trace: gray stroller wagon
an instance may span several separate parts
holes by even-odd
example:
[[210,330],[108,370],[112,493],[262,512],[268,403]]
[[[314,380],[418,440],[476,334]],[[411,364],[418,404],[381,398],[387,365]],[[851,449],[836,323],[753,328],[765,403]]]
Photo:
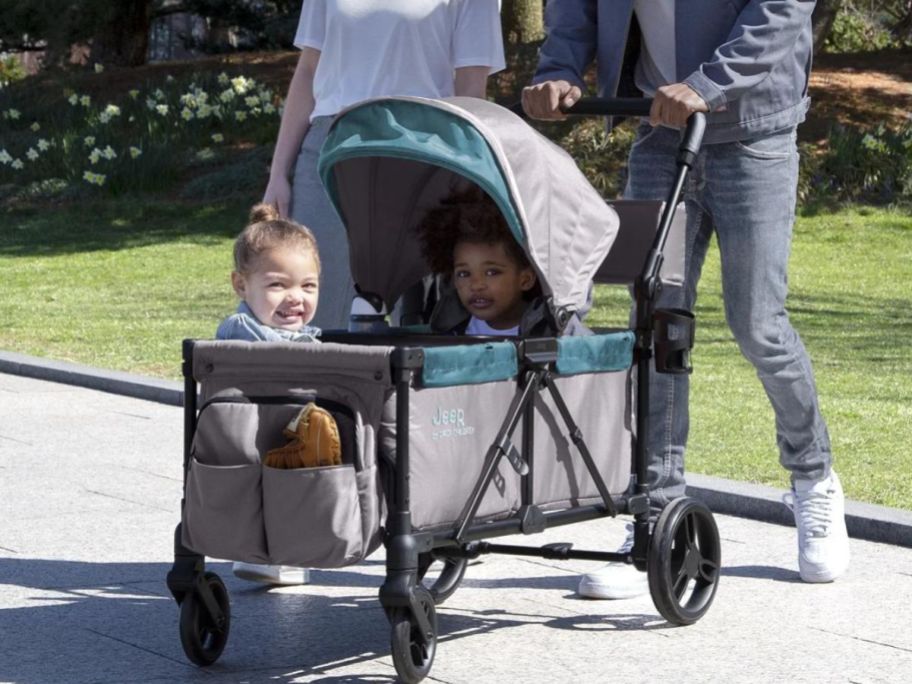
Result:
[[[701,502],[677,498],[650,523],[645,441],[636,437],[647,433],[649,372],[687,373],[694,319],[686,312],[653,307],[661,282],[680,278],[681,244],[672,231],[679,193],[702,138],[703,116],[692,117],[681,146],[678,181],[667,202],[604,202],[567,154],[505,108],[477,99],[386,98],[357,104],[336,118],[320,156],[321,177],[348,231],[352,274],[363,296],[390,306],[429,273],[412,233],[416,222],[455,187],[478,186],[494,200],[539,275],[541,298],[530,307],[537,315],[518,338],[459,337],[434,332],[445,312],[422,325],[367,332],[327,332],[323,344],[186,341],[183,350],[185,386],[184,500],[168,587],[180,606],[180,638],[188,659],[202,666],[216,662],[226,644],[230,623],[229,597],[221,578],[205,569],[205,557],[330,569],[359,562],[383,543],[386,549],[386,576],[378,595],[391,625],[392,660],[402,681],[417,683],[429,673],[438,641],[437,607],[459,587],[469,559],[485,553],[626,562],[647,573],[651,597],[662,616],[675,625],[694,623],[710,608],[719,577],[720,543],[712,513]],[[332,413],[340,432],[342,465],[284,470],[263,466],[262,455],[283,443],[282,427],[310,401]],[[621,513],[634,516],[634,546],[629,553],[579,550],[566,543],[534,547],[485,541]],[[593,282],[634,283],[636,308],[634,329],[587,331],[580,323]],[[644,114],[649,101],[580,102],[573,113]],[[431,582],[429,569],[435,562],[441,570]]]

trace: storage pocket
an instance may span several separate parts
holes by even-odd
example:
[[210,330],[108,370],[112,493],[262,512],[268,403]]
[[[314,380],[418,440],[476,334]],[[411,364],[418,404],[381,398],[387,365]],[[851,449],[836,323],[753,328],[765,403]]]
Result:
[[182,529],[182,542],[188,548],[211,557],[258,563],[268,562],[267,548],[264,532],[261,481],[261,466],[257,464],[222,466],[206,465],[192,458],[187,478]]
[[262,466],[263,513],[269,557],[273,563],[317,567],[338,567],[358,561],[363,557],[362,523],[355,469],[352,465],[284,470]]
[[331,413],[336,422],[339,433],[343,464],[358,463],[355,416],[350,408],[337,402],[320,398],[311,393],[285,396],[245,396],[239,395],[215,396],[200,409],[192,454],[201,462],[216,465],[230,465],[261,462],[267,451],[286,445],[290,441],[283,433],[283,428],[309,403],[313,402]]

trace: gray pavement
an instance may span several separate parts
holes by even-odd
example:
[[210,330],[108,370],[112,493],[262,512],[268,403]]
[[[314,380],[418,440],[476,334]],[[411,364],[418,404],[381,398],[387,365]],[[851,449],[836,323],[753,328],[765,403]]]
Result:
[[[388,682],[396,679],[389,652],[389,628],[375,595],[384,571],[381,551],[359,566],[313,573],[313,585],[272,590],[233,578],[228,563],[210,562],[227,584],[232,598],[232,631],[224,656],[209,669],[189,665],[178,642],[177,609],[163,582],[172,560],[171,535],[178,519],[181,484],[181,410],[176,406],[15,375],[0,374],[0,682]],[[590,563],[489,556],[469,568],[463,585],[439,611],[440,641],[429,681],[452,683],[646,681],[718,682],[912,682],[912,549],[853,538],[851,569],[838,583],[813,586],[799,582],[796,569],[795,533],[792,527],[718,514],[724,567],[716,600],[705,617],[693,626],[672,628],[659,617],[649,597],[614,602],[581,600],[575,596],[577,573],[597,566]],[[568,540],[583,548],[612,549],[623,537],[623,521],[606,519],[559,528],[534,537],[503,540],[528,545]],[[736,504],[739,496],[705,479],[695,492]],[[906,518],[896,511],[901,535]],[[773,497],[760,493],[753,505]]]

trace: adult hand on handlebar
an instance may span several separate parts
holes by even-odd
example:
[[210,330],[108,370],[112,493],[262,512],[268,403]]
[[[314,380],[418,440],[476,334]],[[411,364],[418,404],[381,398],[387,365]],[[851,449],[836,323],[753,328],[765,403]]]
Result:
[[662,124],[676,128],[683,128],[691,114],[695,112],[708,112],[709,108],[701,96],[688,85],[681,83],[677,83],[659,87],[656,93],[651,107],[649,119],[652,126]]
[[564,80],[547,81],[524,88],[522,92],[522,104],[525,111],[531,118],[543,120],[562,120],[567,117],[561,111],[561,107],[569,107],[576,103],[581,97],[582,93],[580,88]]

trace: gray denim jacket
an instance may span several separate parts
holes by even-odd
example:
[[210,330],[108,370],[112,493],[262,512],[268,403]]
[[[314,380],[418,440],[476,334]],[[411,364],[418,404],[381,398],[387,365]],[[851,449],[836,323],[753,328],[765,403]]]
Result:
[[[707,103],[710,109],[704,142],[713,143],[745,140],[794,126],[803,121],[809,104],[807,90],[812,54],[811,16],[816,0],[676,0],[675,33],[677,79],[693,88]],[[616,96],[621,83],[625,51],[633,35],[635,0],[549,0],[544,13],[548,34],[540,52],[539,64],[533,82],[563,79],[584,88],[583,75],[593,60],[597,62],[598,96]]]

